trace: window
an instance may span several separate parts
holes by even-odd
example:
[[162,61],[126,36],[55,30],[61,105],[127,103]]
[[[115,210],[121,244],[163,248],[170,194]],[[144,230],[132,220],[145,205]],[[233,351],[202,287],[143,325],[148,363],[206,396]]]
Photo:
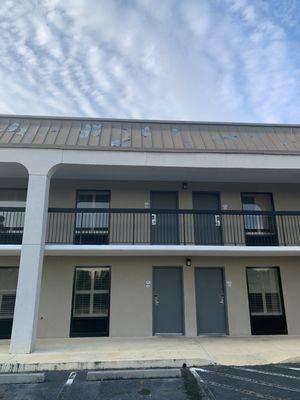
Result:
[[16,293],[18,274],[18,268],[13,267],[9,268],[5,267],[0,267],[0,319],[13,318],[15,303]]
[[110,274],[110,269],[107,267],[96,268],[76,268],[75,277],[75,289],[74,296],[73,317],[108,317],[109,309]]
[[250,310],[251,315],[283,315],[280,287],[279,282],[279,270],[275,267],[271,267],[269,268],[247,268],[247,274],[249,302]]
[[109,208],[110,204],[110,192],[108,191],[78,191],[77,200],[77,208]]
[[[252,211],[256,212],[267,211],[273,211],[273,207],[272,194],[268,193],[242,193],[242,207],[244,211]],[[269,232],[272,228],[272,216],[268,215],[245,215],[244,220],[245,228],[248,234],[251,233],[260,233]]]
[[84,231],[94,231],[98,232],[107,233],[109,224],[109,214],[104,212],[97,212],[91,211],[98,209],[105,209],[110,207],[110,191],[79,191],[77,197],[77,209],[91,209],[90,213],[89,210],[85,210],[77,214],[76,223],[76,229],[84,229]]

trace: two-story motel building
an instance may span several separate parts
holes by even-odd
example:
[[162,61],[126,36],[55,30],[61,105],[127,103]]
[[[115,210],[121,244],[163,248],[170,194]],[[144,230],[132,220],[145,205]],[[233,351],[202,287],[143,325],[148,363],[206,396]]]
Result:
[[279,125],[119,120],[12,116],[3,115],[0,119],[0,339],[11,338],[10,350],[14,353],[27,353],[33,351],[36,338],[99,337],[103,336],[120,337],[148,337],[154,335],[225,335],[240,336],[282,334],[300,335],[300,126]]

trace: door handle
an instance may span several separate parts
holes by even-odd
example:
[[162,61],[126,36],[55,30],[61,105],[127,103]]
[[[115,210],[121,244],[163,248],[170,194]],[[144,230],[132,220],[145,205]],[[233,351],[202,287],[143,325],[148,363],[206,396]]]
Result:
[[157,306],[159,305],[159,299],[158,294],[154,294],[154,305]]
[[156,226],[157,219],[157,215],[155,214],[151,214],[151,224],[152,226]]
[[216,227],[220,227],[221,225],[221,219],[220,215],[215,215],[215,225]]
[[221,294],[219,300],[219,304],[224,304],[224,294]]

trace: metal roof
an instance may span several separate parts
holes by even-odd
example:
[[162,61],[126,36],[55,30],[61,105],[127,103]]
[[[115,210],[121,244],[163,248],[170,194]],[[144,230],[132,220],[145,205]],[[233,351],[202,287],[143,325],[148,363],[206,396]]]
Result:
[[134,120],[58,117],[0,115],[0,147],[62,148],[60,149],[69,149],[135,151],[188,152],[257,153],[300,154],[300,125],[255,124],[247,123],[224,123],[202,122],[167,121]]

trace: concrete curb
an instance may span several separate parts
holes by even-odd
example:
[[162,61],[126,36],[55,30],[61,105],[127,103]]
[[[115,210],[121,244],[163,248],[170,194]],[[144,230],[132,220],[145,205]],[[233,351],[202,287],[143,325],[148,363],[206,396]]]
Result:
[[43,373],[33,373],[29,374],[0,374],[0,384],[26,384],[43,383],[45,380],[45,374]]
[[213,393],[209,387],[205,382],[200,376],[197,372],[197,369],[195,368],[187,368],[185,372],[188,374],[190,374],[194,380],[198,388],[198,391],[201,395],[201,399],[204,400],[216,400],[216,398]]
[[161,378],[176,378],[181,377],[181,370],[177,368],[175,369],[150,369],[128,370],[120,370],[98,371],[92,371],[87,373],[86,381],[95,381],[125,379],[138,379]]
[[190,366],[202,366],[213,365],[216,363],[208,359],[203,359],[194,358],[190,359],[179,359],[147,360],[130,360],[108,361],[74,362],[34,363],[4,363],[0,364],[0,373],[11,373],[30,372],[53,371],[66,371],[89,370],[113,370],[130,369],[177,368],[181,368],[184,363]]

